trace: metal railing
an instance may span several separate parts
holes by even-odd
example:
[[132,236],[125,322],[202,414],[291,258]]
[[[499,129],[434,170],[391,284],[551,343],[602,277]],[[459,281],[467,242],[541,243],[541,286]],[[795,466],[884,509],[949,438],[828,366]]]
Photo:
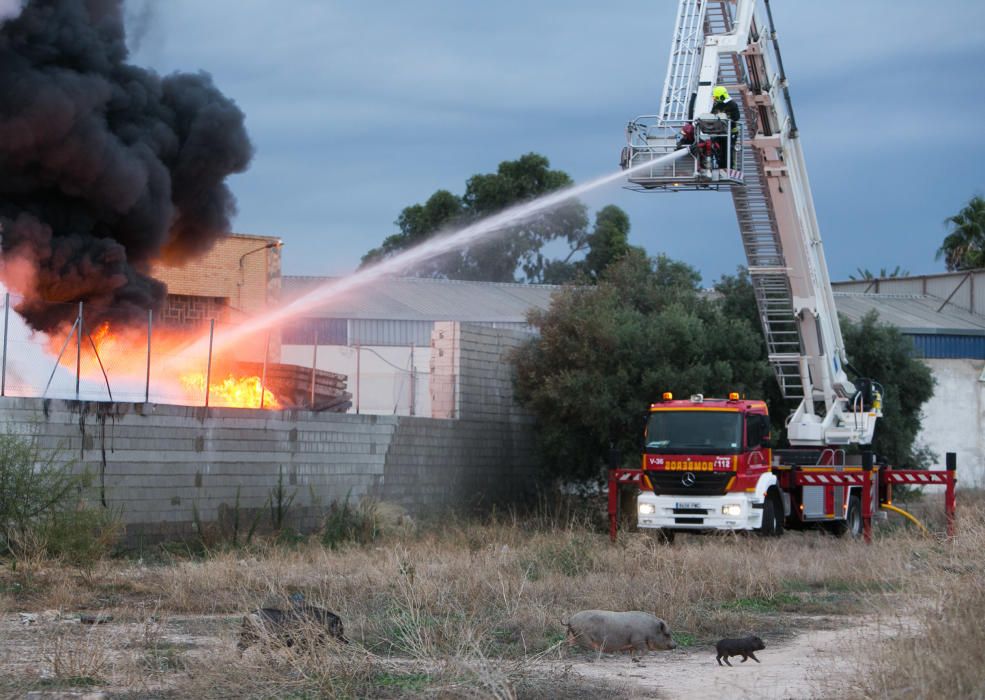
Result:
[[[741,129],[726,128],[716,135],[702,129],[702,125],[710,128],[709,120],[700,117],[692,121],[668,122],[655,115],[644,115],[636,118],[626,126],[627,144],[623,151],[621,165],[625,168],[640,166],[649,161],[655,161],[684,147],[692,148],[692,157],[676,159],[668,163],[658,163],[652,167],[636,169],[629,178],[629,189],[642,190],[660,189],[674,191],[701,189],[720,189],[743,183],[745,157]],[[683,127],[690,122],[695,128],[693,143],[681,144],[680,139]]]

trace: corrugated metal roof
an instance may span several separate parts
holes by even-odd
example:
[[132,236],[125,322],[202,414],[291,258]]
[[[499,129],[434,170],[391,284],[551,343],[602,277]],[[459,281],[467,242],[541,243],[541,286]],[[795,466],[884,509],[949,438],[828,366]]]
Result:
[[985,316],[974,314],[949,304],[941,308],[943,300],[929,295],[913,294],[886,294],[843,292],[835,291],[834,296],[838,311],[851,320],[857,321],[871,311],[877,312],[881,321],[897,327],[904,333],[926,335],[934,334],[974,336],[985,335]]
[[[372,285],[362,287],[329,300],[314,312],[305,315],[309,318],[412,321],[456,321],[486,323],[524,323],[529,309],[548,309],[552,295],[562,288],[552,285],[511,284],[418,278],[388,278]],[[836,291],[834,295],[838,311],[855,322],[871,311],[876,311],[881,321],[899,327],[904,333],[978,336],[985,335],[985,317],[948,304],[941,309],[942,300],[931,295],[871,293]],[[335,278],[286,276],[282,279],[282,298],[288,301]]]
[[899,295],[928,295],[939,299],[938,307],[946,301],[949,306],[954,306],[979,315],[985,314],[985,268],[925,275],[833,282],[832,287],[835,292],[858,292]]
[[[424,278],[387,278],[376,283],[362,287],[329,300],[315,311],[306,315],[310,317],[349,319],[383,319],[419,321],[467,321],[489,323],[524,323],[529,309],[548,309],[552,294],[562,288],[558,286],[459,281]],[[282,280],[282,298],[287,301],[334,279],[322,277],[298,277],[284,276]]]

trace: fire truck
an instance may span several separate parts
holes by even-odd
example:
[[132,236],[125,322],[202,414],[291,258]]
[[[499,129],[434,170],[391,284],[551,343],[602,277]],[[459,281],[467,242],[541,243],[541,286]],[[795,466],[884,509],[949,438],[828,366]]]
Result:
[[[882,416],[882,386],[855,373],[846,356],[797,127],[769,0],[679,0],[671,51],[658,114],[639,116],[628,123],[620,165],[630,170],[627,187],[645,192],[728,192],[732,198],[771,365],[784,398],[798,405],[785,422],[790,449],[772,449],[767,404],[731,393],[727,398],[675,397],[668,393],[649,407],[640,469],[610,470],[609,509],[611,536],[615,538],[621,485],[638,487],[636,520],[638,528],[658,531],[669,540],[676,531],[751,530],[775,537],[790,527],[822,526],[836,534],[869,537],[876,506],[909,515],[892,505],[892,484],[944,484],[949,532],[953,530],[955,455],[948,452],[946,470],[901,470],[875,464],[870,447],[877,421]],[[670,160],[663,156],[687,147],[689,156]],[[738,107],[739,123],[728,118],[730,100]]]

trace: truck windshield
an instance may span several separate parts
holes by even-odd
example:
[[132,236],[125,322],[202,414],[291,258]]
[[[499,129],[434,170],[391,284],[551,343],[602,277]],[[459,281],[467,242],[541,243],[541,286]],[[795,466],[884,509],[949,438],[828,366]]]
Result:
[[646,451],[653,453],[684,454],[733,454],[741,451],[742,439],[742,415],[737,412],[699,411],[656,411],[649,416],[646,434]]

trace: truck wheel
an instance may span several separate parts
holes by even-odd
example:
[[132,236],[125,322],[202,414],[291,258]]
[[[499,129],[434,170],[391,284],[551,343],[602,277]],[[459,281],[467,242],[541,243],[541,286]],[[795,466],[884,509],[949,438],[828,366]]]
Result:
[[845,520],[833,522],[827,525],[827,530],[832,534],[839,537],[847,535],[854,539],[860,538],[863,532],[861,500],[857,493],[850,496]]
[[764,502],[762,523],[758,533],[765,537],[780,537],[783,533],[783,515],[782,506],[778,497],[774,489],[770,489],[767,493]]

